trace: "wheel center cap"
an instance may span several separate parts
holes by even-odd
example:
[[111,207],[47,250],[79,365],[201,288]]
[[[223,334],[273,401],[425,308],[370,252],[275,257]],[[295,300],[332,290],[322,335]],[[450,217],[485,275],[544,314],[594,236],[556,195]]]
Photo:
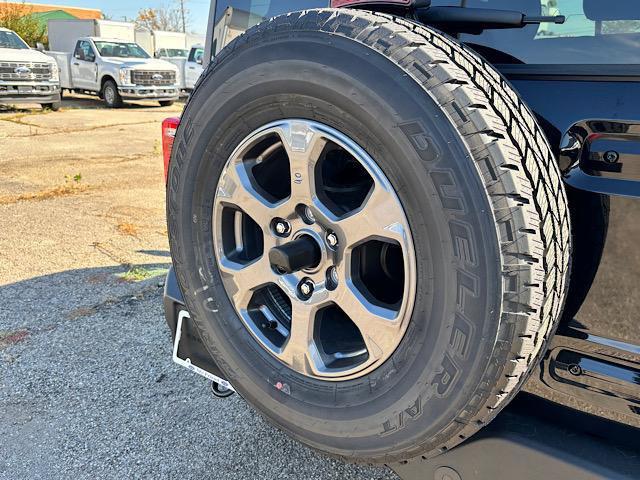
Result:
[[317,267],[321,261],[322,255],[321,248],[315,239],[308,235],[304,235],[299,238],[277,247],[272,248],[269,252],[269,260],[272,266],[280,272],[289,273],[293,273],[298,271]]

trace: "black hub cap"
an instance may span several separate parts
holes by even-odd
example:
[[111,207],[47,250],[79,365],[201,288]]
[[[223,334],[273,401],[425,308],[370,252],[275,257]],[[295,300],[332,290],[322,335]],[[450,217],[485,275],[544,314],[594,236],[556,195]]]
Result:
[[269,260],[274,268],[281,273],[291,273],[306,269],[318,267],[321,259],[321,251],[317,242],[307,234],[295,240],[280,246],[273,247],[269,252]]

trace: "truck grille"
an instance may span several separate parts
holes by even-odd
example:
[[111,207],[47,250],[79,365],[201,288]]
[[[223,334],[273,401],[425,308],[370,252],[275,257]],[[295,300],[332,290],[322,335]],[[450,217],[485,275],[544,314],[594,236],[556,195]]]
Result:
[[15,62],[0,62],[0,80],[13,80],[22,81],[45,80],[50,80],[52,76],[52,71],[51,64],[45,63]]
[[173,71],[138,71],[134,70],[132,73],[132,81],[134,85],[151,86],[168,86],[175,85],[176,81],[176,73]]

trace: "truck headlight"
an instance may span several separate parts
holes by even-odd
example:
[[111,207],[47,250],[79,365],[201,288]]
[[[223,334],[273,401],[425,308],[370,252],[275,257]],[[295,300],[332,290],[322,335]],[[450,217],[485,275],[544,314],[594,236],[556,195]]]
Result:
[[51,81],[55,82],[59,82],[60,80],[59,69],[57,63],[53,63],[52,65],[51,63]]
[[120,84],[123,85],[128,85],[132,84],[132,73],[131,69],[127,68],[121,68],[119,72],[120,76]]

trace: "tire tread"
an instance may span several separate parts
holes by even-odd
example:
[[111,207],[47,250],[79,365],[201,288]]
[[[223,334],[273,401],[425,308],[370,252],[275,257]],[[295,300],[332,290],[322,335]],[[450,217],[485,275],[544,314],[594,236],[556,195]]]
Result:
[[502,256],[502,273],[504,280],[517,286],[516,291],[503,291],[501,322],[494,349],[494,358],[504,358],[504,364],[491,362],[467,407],[454,422],[433,438],[381,458],[344,458],[349,461],[392,463],[416,457],[431,458],[459,444],[492,420],[520,389],[528,375],[544,354],[547,341],[555,330],[563,307],[568,285],[571,235],[566,193],[562,185],[559,168],[544,133],[534,115],[509,83],[492,66],[470,49],[445,34],[406,19],[385,14],[349,9],[321,9],[296,12],[277,17],[253,27],[229,44],[210,63],[197,83],[185,109],[197,95],[198,87],[238,48],[257,43],[270,32],[287,29],[322,31],[354,40],[383,55],[414,79],[441,107],[462,134],[467,143],[493,209]]

